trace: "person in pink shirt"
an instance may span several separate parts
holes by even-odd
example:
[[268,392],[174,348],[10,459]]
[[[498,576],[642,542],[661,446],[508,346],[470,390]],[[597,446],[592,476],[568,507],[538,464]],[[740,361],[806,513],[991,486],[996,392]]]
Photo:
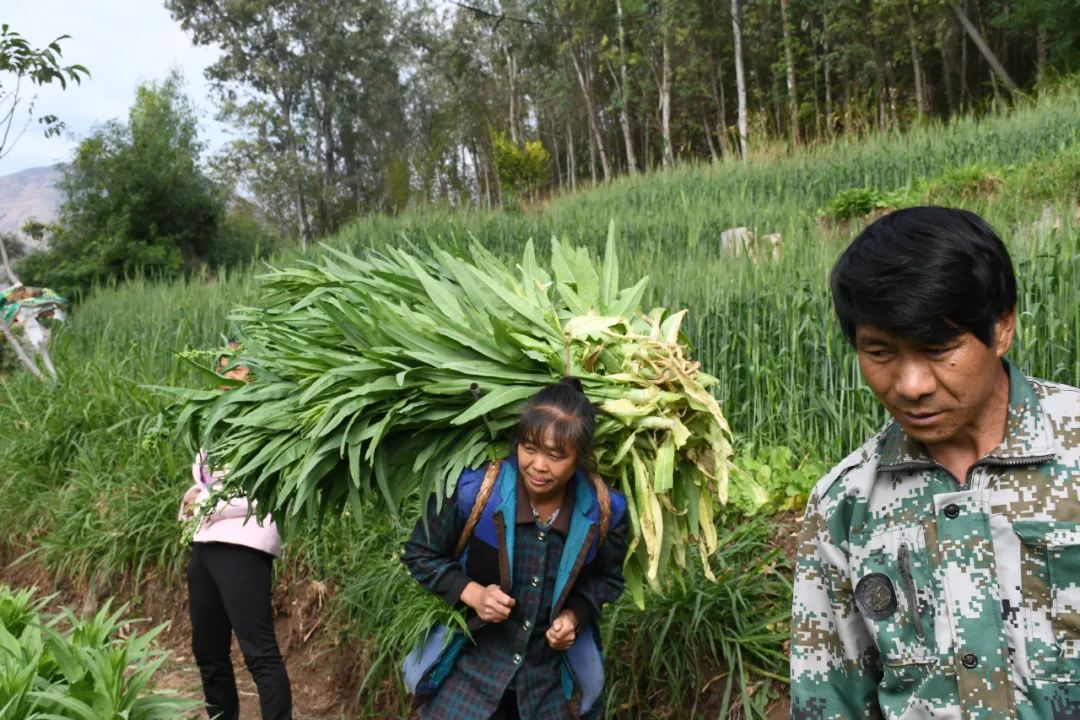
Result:
[[[225,474],[224,470],[212,470],[206,450],[200,450],[192,465],[193,484],[184,495],[179,514],[180,521],[199,522],[193,536],[188,574],[189,606],[192,629],[192,650],[200,672],[209,717],[221,720],[236,720],[239,716],[239,702],[230,652],[232,637],[235,633],[247,667],[257,687],[263,720],[292,720],[292,703],[290,683],[276,638],[271,601],[271,567],[273,559],[281,555],[281,538],[272,519],[268,516],[260,523],[247,499],[242,497],[222,500],[203,518],[201,506],[210,499],[214,486]],[[224,372],[224,377],[243,380],[248,377],[249,368],[239,365]],[[224,371],[229,359],[223,355],[217,362],[218,373]]]

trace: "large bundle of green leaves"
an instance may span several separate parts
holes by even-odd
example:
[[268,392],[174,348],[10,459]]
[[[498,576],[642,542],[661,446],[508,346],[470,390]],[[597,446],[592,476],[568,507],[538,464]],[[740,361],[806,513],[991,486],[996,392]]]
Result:
[[461,471],[508,452],[507,435],[529,396],[568,373],[578,377],[599,410],[595,444],[599,474],[630,499],[631,549],[626,568],[630,585],[639,598],[644,579],[656,584],[673,560],[682,567],[687,547],[696,544],[703,556],[715,550],[714,506],[726,500],[730,449],[726,422],[708,388],[717,381],[699,370],[679,329],[686,312],[638,311],[648,280],[620,290],[613,232],[599,273],[587,252],[552,241],[550,272],[538,263],[531,241],[513,270],[477,244],[459,252],[392,249],[357,257],[328,249],[324,261],[272,272],[262,278],[267,294],[265,308],[238,310],[244,345],[233,361],[250,366],[254,380],[229,391],[188,391],[179,418],[194,446],[210,447],[213,462],[230,467],[229,486],[241,490],[288,528],[359,504],[364,494],[379,491],[392,508],[407,494],[418,491],[448,498]]

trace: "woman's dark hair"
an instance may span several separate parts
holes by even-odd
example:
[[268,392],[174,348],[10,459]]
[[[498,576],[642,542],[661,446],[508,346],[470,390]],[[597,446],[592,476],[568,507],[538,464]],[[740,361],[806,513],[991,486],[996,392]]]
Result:
[[1016,306],[1016,281],[1010,257],[1001,239],[983,219],[969,211],[939,207],[915,207],[892,212],[866,227],[844,251],[832,269],[831,282],[834,308],[846,338],[854,346],[856,325],[869,325],[930,346],[946,342],[967,331],[988,346],[993,342],[995,322]]
[[[596,411],[586,395],[579,379],[569,376],[563,378],[557,383],[547,386],[530,398],[512,432],[513,447],[525,442],[542,448],[552,442],[563,448],[568,443],[574,447],[579,465],[592,470],[592,444],[596,421]],[[548,443],[544,443],[546,432],[550,432]]]

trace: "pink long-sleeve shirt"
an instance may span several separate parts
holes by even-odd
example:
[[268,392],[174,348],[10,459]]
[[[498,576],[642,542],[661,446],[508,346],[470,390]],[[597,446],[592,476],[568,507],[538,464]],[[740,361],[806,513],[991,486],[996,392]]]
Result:
[[[281,557],[281,538],[276,525],[270,517],[264,518],[262,523],[258,522],[253,504],[243,497],[219,501],[211,514],[201,522],[194,535],[193,543],[224,543],[244,546],[265,552],[275,557]],[[195,504],[195,508],[208,500],[214,485],[226,475],[224,470],[211,471],[206,450],[199,450],[192,465],[193,488],[198,488]],[[178,518],[184,520],[183,507]]]

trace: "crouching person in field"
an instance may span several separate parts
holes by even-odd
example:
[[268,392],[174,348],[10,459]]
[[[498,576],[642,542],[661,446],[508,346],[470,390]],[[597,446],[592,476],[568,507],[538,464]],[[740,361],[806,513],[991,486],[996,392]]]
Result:
[[428,720],[559,720],[600,715],[604,681],[598,626],[603,605],[618,599],[624,588],[622,567],[626,551],[626,500],[589,471],[595,412],[577,379],[568,378],[541,391],[529,401],[515,429],[513,450],[508,458],[462,474],[453,496],[438,511],[432,498],[425,523],[419,521],[403,552],[404,562],[418,582],[454,606],[466,609],[471,638],[460,632],[447,640],[447,629],[440,626],[406,659],[405,678],[421,718]]
[[[192,629],[192,650],[200,672],[209,717],[221,720],[236,720],[239,716],[239,701],[231,657],[232,634],[235,633],[247,667],[255,681],[263,720],[292,720],[292,703],[290,683],[276,638],[271,601],[271,567],[273,559],[281,555],[281,538],[273,521],[268,516],[261,524],[249,510],[248,501],[243,497],[220,501],[210,514],[202,519],[193,536],[188,574],[189,606]],[[206,452],[200,450],[192,466],[194,483],[184,496],[180,512],[180,521],[191,521],[198,511],[198,506],[210,499],[213,487],[225,473],[211,470]],[[223,373],[229,379],[246,380],[249,368],[237,366]],[[227,365],[222,357],[216,368],[220,373]]]
[[792,718],[804,720],[849,720],[857,718],[1068,718],[1080,709],[1080,389],[1026,377],[1006,356],[1015,336],[1017,288],[1011,261],[1002,241],[984,221],[968,211],[922,207],[887,214],[860,233],[837,261],[832,273],[833,302],[842,330],[854,347],[863,379],[892,417],[892,422],[823,478],[810,495],[800,542],[794,590],[791,673]]

